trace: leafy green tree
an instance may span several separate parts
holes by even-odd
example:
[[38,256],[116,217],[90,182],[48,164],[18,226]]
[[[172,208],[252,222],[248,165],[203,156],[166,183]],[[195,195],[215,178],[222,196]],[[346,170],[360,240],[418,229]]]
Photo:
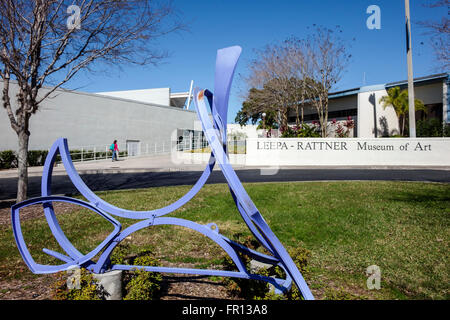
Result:
[[[381,97],[379,101],[382,105],[385,110],[388,107],[393,107],[395,111],[398,118],[400,131],[400,135],[404,136],[405,132],[406,122],[409,111],[408,90],[403,90],[399,87],[394,87],[388,90],[388,95]],[[415,110],[427,112],[427,110],[423,102],[419,99],[415,99]]]
[[247,99],[243,102],[241,110],[237,114],[235,120],[238,123],[243,126],[250,122],[253,124],[260,123],[261,127],[265,126],[266,129],[274,129],[279,127],[280,123],[285,123],[287,126],[287,113],[284,117],[280,115],[288,112],[274,102],[277,100],[272,96],[278,93],[270,87],[270,83],[265,85],[263,89],[258,89],[254,88],[250,89]]

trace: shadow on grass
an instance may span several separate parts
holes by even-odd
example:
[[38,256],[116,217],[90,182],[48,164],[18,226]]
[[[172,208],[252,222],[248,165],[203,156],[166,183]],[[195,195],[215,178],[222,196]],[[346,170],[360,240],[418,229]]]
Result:
[[226,292],[223,283],[211,281],[209,276],[188,276],[173,275],[169,276],[163,276],[161,296],[168,300],[180,299],[185,300],[213,300],[232,299]]
[[11,206],[15,204],[15,201],[0,201],[0,209],[10,208]]
[[440,203],[442,204],[437,206],[442,208],[440,209],[445,209],[450,207],[450,186],[446,186],[441,190],[435,190],[437,189],[429,190],[402,191],[396,194],[392,194],[389,198],[386,198],[386,200],[393,201],[409,203],[420,204],[427,207],[429,203]]

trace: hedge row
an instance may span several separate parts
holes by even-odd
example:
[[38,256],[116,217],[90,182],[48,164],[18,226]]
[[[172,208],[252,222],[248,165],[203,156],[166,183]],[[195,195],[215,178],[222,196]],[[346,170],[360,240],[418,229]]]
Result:
[[[0,169],[6,169],[17,168],[18,164],[17,152],[10,150],[5,151],[0,151]],[[45,162],[48,152],[47,150],[32,150],[28,152],[27,162],[29,167],[36,166],[43,166]],[[94,151],[83,151],[83,154],[81,154],[81,150],[71,150],[71,157],[73,161],[80,161],[83,155],[83,159],[94,159]],[[112,151],[106,152],[95,152],[95,159],[102,159],[107,158],[112,156]],[[121,157],[126,157],[128,152],[120,152],[119,155]],[[59,154],[55,161],[61,161]]]
[[[18,158],[16,152],[9,150],[4,151],[0,151],[0,169],[6,169],[17,168],[18,164]],[[28,166],[43,166],[45,162],[48,152],[47,150],[32,150],[28,151],[28,155],[27,160]]]
[[444,125],[437,119],[428,119],[426,120],[421,120],[417,121],[416,129],[417,133],[417,137],[450,137],[450,124],[446,124]]

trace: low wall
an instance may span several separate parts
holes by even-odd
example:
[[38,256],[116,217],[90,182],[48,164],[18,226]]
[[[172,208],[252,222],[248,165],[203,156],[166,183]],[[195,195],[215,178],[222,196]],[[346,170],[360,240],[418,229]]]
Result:
[[[172,152],[171,157],[171,162],[176,165],[201,165],[199,164],[206,165],[210,158],[210,153],[201,153],[179,152]],[[246,154],[229,154],[229,160],[231,165],[241,166],[245,166],[246,162]]]
[[247,139],[246,166],[376,166],[442,166],[450,167],[450,138],[419,138],[415,139],[403,138],[375,138],[371,139],[353,138],[348,139],[292,138],[284,139]]

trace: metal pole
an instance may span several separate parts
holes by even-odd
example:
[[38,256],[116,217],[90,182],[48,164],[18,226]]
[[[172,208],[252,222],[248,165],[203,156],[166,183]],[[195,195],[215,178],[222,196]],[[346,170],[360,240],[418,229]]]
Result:
[[409,126],[410,138],[416,138],[416,132],[415,111],[415,103],[414,88],[413,71],[412,48],[411,24],[410,21],[410,4],[409,0],[405,0],[406,22],[407,49],[408,78],[408,86],[409,108]]
[[194,82],[195,81],[191,80],[190,88],[189,92],[188,99],[186,106],[186,108],[188,111],[191,103],[191,100]]

